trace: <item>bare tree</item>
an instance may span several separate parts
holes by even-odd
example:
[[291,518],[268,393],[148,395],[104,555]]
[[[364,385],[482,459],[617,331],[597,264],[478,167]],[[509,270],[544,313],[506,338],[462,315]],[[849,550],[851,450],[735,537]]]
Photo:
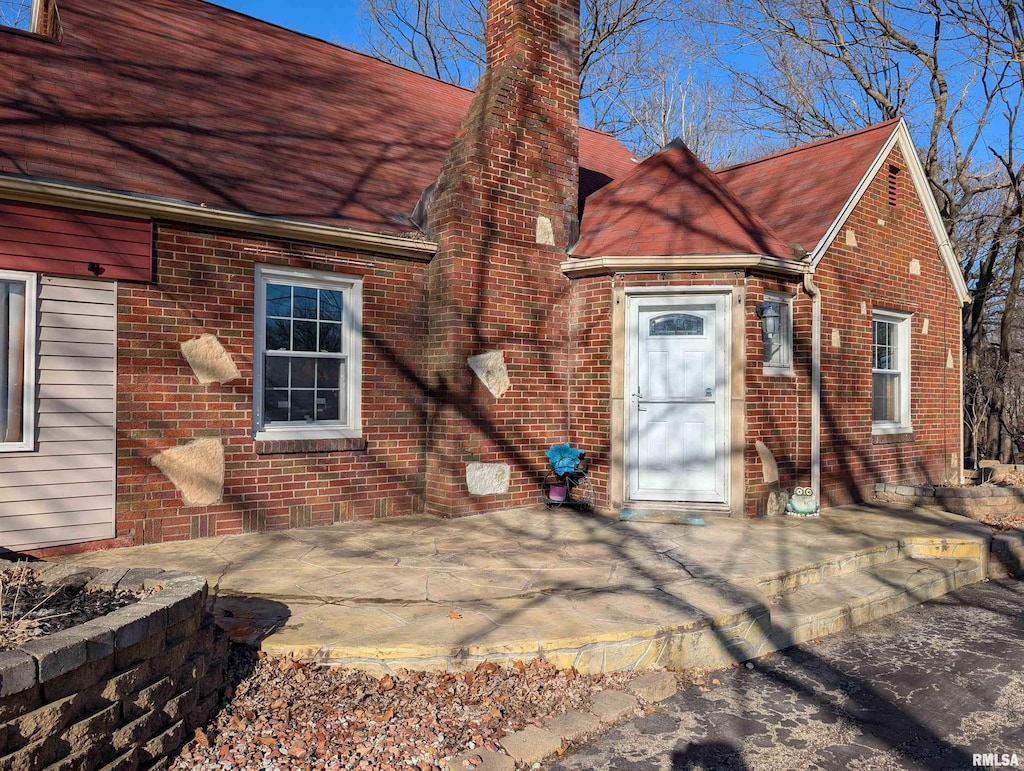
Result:
[[[896,116],[906,117],[921,149],[921,160],[951,242],[962,257],[962,269],[974,296],[963,314],[967,380],[986,392],[971,403],[984,405],[989,414],[977,426],[967,428],[968,438],[978,436],[990,456],[1009,456],[1010,430],[1004,417],[1014,335],[1019,325],[1018,291],[1024,272],[1021,249],[1021,169],[1017,150],[1024,69],[1021,7],[1010,0],[925,0],[904,4],[891,0],[738,0],[722,5],[715,22],[729,33],[733,48],[719,52],[718,62],[734,76],[735,121],[753,131],[768,131],[791,144],[832,135]],[[994,341],[999,352],[994,361],[982,352]]]
[[[581,112],[584,124],[621,134],[626,141],[648,150],[674,139],[672,117],[682,130],[713,111],[689,108],[691,78],[687,73],[687,59],[679,57],[680,23],[688,7],[676,0],[583,0],[581,12]],[[365,22],[363,33],[372,54],[451,83],[474,87],[484,67],[485,0],[364,0],[363,15]],[[665,101],[659,114],[649,116],[659,91]]]
[[0,0],[0,26],[12,27],[16,29],[26,30],[30,29],[32,10],[32,0]]

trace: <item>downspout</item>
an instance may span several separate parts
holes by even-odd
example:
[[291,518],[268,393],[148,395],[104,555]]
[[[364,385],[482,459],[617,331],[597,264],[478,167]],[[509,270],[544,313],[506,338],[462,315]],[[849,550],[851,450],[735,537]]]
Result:
[[821,294],[812,277],[814,267],[809,265],[803,275],[803,288],[812,299],[812,318],[811,423],[811,485],[815,500],[820,507],[821,430],[820,425],[821,395]]

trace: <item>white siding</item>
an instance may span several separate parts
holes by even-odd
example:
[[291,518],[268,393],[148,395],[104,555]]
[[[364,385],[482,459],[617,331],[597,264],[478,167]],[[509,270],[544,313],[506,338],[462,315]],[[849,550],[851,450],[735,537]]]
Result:
[[0,454],[0,547],[16,551],[114,537],[115,442],[116,282],[45,276],[39,282],[39,305],[36,451]]

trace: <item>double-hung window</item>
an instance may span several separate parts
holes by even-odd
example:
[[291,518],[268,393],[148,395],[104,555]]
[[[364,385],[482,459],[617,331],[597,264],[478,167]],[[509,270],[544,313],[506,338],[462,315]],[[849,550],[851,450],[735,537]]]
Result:
[[872,321],[872,425],[874,433],[896,433],[911,431],[910,400],[910,315],[875,310]]
[[256,439],[305,439],[357,437],[361,435],[360,411],[361,333],[361,279],[352,276],[263,266],[258,266],[256,273],[256,313],[254,379],[254,425]]
[[0,270],[0,451],[22,451],[34,449],[35,413],[35,326],[37,275]]

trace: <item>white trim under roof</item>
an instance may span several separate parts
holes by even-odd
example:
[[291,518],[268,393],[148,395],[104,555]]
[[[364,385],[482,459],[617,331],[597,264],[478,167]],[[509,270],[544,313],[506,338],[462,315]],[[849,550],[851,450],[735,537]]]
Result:
[[191,203],[119,193],[59,183],[39,181],[0,175],[0,196],[21,201],[83,210],[186,223],[266,236],[313,242],[319,244],[377,252],[429,263],[439,245],[432,241],[355,230],[306,221],[264,216],[212,208]]
[[944,227],[940,213],[936,204],[905,120],[901,118],[888,139],[840,212],[816,246],[808,254],[812,267],[816,267],[840,232],[879,171],[886,162],[894,146],[899,145],[912,181],[938,248],[939,256],[947,270],[956,295],[962,305],[970,299],[970,293]]
[[712,271],[755,268],[792,275],[802,275],[808,267],[804,261],[756,254],[720,254],[716,255],[636,256],[607,256],[594,258],[570,259],[562,262],[559,269],[569,278],[580,278],[599,275],[703,270]]

